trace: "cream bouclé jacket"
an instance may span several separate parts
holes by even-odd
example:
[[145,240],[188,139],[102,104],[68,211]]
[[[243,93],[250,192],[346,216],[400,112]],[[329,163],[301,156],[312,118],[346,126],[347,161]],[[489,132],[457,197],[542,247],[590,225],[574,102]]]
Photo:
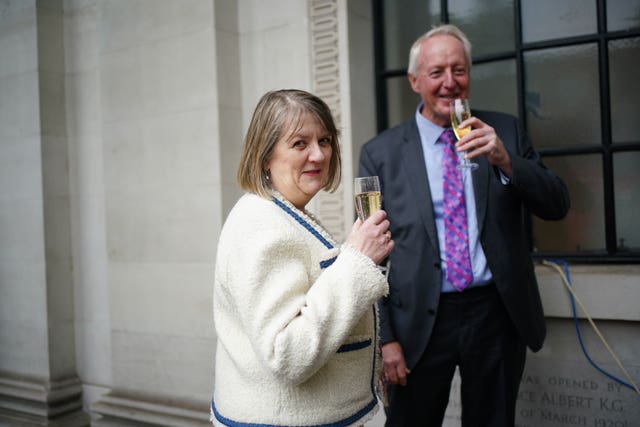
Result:
[[377,315],[374,303],[389,291],[387,281],[369,258],[347,245],[339,246],[310,213],[297,209],[278,194],[271,201],[253,194],[245,194],[231,211],[221,232],[217,254],[213,303],[217,343],[214,393],[212,401],[212,421],[215,426],[307,426],[344,427],[362,424],[377,411],[375,384],[381,367],[377,349]]

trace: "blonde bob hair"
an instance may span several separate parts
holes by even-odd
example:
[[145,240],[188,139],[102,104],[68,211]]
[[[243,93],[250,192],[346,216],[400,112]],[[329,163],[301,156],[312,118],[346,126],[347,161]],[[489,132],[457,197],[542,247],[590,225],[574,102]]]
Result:
[[332,193],[338,188],[341,178],[341,160],[339,143],[338,139],[339,135],[330,109],[325,102],[316,96],[301,90],[288,89],[268,92],[261,97],[255,109],[244,140],[244,144],[237,175],[238,183],[243,190],[268,198],[272,198],[272,187],[264,167],[278,141],[296,131],[301,127],[306,114],[310,114],[329,133],[332,150],[327,181],[323,189]]

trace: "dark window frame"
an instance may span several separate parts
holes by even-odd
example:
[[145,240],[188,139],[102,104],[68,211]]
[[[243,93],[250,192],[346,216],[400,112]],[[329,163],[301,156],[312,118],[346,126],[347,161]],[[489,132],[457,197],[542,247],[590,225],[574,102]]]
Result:
[[[514,20],[515,50],[489,55],[479,55],[472,58],[473,65],[508,59],[513,59],[516,63],[516,71],[518,114],[524,128],[528,130],[524,96],[525,90],[524,54],[531,51],[593,43],[597,44],[600,98],[601,144],[592,146],[538,149],[541,157],[565,156],[584,154],[600,154],[603,168],[603,179],[605,235],[605,249],[602,253],[558,252],[536,252],[532,254],[534,258],[542,259],[551,258],[561,258],[578,263],[590,263],[609,264],[620,263],[633,264],[640,263],[640,252],[620,253],[617,247],[617,234],[616,229],[613,157],[615,153],[630,151],[640,151],[640,140],[612,144],[608,43],[614,40],[640,37],[640,29],[607,32],[606,0],[595,0],[597,5],[597,33],[593,34],[527,43],[522,43],[521,0],[514,0]],[[373,20],[374,54],[377,129],[379,133],[389,127],[387,108],[388,100],[386,83],[387,79],[406,75],[406,69],[385,69],[385,46],[384,9],[383,0],[372,0]],[[440,0],[440,22],[449,24],[448,0]],[[529,217],[528,227],[531,234],[531,222]]]

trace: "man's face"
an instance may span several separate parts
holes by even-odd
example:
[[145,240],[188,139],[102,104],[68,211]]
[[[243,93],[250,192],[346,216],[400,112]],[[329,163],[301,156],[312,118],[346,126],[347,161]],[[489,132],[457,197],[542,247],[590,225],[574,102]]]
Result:
[[414,92],[419,94],[424,104],[421,114],[434,123],[443,127],[450,127],[449,106],[449,101],[454,98],[468,98],[469,93],[470,75],[469,77],[470,66],[467,62],[463,45],[457,38],[447,35],[437,35],[422,42],[421,50],[419,54],[417,75],[408,74],[409,81]]

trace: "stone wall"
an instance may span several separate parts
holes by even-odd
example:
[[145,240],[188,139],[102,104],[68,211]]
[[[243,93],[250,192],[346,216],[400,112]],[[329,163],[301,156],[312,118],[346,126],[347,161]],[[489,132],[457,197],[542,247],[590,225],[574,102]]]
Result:
[[[23,422],[39,425],[105,425],[208,425],[208,408],[214,373],[215,339],[211,309],[211,295],[218,233],[226,215],[240,194],[234,179],[244,133],[257,100],[267,90],[293,87],[317,92],[329,102],[342,128],[343,186],[336,194],[317,197],[311,206],[339,238],[347,234],[353,214],[351,185],[360,146],[375,134],[375,108],[370,0],[131,0],[0,0],[0,313],[0,426]],[[557,275],[544,266],[537,269],[550,332],[543,351],[529,357],[518,406],[518,422],[520,426],[567,425],[630,427],[639,420],[637,396],[594,370],[585,360],[578,345],[565,290]],[[573,284],[636,382],[639,374],[640,347],[639,268],[628,266],[572,266]],[[585,340],[595,360],[621,376],[583,319]],[[448,414],[448,426],[460,424],[455,382]],[[367,425],[382,426],[382,414]]]

